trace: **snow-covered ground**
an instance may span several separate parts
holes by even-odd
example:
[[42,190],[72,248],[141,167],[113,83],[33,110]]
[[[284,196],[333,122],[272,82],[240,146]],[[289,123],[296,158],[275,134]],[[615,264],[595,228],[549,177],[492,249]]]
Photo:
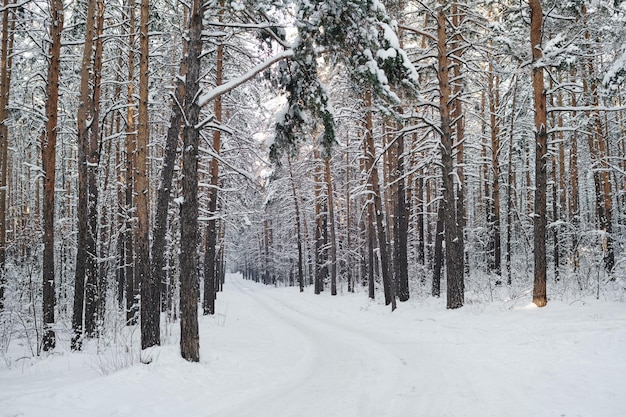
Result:
[[340,296],[300,294],[293,288],[272,288],[241,280],[237,275],[228,275],[224,293],[219,294],[218,315],[200,318],[201,344],[201,363],[192,365],[179,358],[176,327],[168,329],[171,343],[148,353],[153,361],[148,365],[138,363],[116,370],[135,356],[112,348],[95,355],[95,345],[87,346],[86,352],[70,353],[65,349],[41,359],[11,358],[10,368],[0,364],[0,416],[107,416],[316,417],[418,416],[423,417],[537,417],[626,416],[626,304],[584,299],[572,303],[552,302],[544,309],[508,303],[473,303],[455,311],[446,311],[442,300],[420,300],[404,303],[393,313],[377,302],[370,302],[364,294],[345,294]]

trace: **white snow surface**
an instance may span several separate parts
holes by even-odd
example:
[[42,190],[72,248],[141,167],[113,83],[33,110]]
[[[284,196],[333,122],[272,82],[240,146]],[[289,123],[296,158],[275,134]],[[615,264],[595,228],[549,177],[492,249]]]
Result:
[[13,358],[9,367],[0,364],[0,416],[109,416],[332,417],[407,416],[432,417],[543,417],[623,417],[626,411],[626,309],[624,303],[584,299],[572,303],[550,302],[546,308],[536,308],[525,299],[521,304],[497,302],[468,304],[460,310],[447,311],[443,300],[425,299],[401,303],[394,313],[377,301],[371,302],[364,293],[314,296],[308,289],[300,295],[296,288],[273,288],[246,281],[233,274],[228,276],[223,292],[218,295],[216,316],[200,318],[201,363],[188,363],[179,357],[177,324],[172,326],[163,346],[142,354],[153,359],[149,365],[138,363],[115,371],[119,364],[133,357],[124,353],[111,354],[106,349],[96,356],[94,344],[88,344],[84,352],[70,353],[61,339],[58,352],[39,359]]

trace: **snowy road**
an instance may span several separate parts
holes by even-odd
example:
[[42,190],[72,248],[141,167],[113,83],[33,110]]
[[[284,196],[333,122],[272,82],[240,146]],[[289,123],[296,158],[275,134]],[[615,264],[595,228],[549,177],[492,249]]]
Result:
[[178,357],[177,325],[164,328],[165,345],[152,352],[153,362],[149,365],[138,364],[115,371],[123,355],[65,352],[30,362],[21,359],[12,369],[0,368],[0,416],[87,416],[281,417],[409,417],[544,417],[623,417],[626,409],[626,310],[623,303],[551,303],[546,309],[511,309],[500,303],[468,305],[459,311],[446,311],[441,300],[420,300],[402,304],[395,313],[360,294],[328,295],[299,294],[295,288],[266,288],[231,275],[219,300],[215,317],[201,317],[201,364],[189,364]]

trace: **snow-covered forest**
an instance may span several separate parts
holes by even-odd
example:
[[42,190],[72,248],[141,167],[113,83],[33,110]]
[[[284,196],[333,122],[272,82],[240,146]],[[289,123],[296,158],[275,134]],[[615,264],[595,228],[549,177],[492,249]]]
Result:
[[[423,416],[620,416],[626,408],[626,308],[626,3],[619,0],[442,1],[438,0],[0,0],[0,403],[0,415],[68,415]],[[545,391],[558,384],[564,392],[548,396]],[[133,391],[133,380],[145,387]]]

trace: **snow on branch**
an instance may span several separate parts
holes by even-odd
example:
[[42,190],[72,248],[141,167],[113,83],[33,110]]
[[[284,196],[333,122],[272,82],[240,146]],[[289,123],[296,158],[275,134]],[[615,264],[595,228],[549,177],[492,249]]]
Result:
[[199,107],[203,107],[216,98],[238,87],[256,76],[256,75],[265,70],[275,63],[282,60],[292,58],[293,56],[293,49],[289,49],[272,57],[254,67],[244,74],[221,85],[201,95],[198,100]]

